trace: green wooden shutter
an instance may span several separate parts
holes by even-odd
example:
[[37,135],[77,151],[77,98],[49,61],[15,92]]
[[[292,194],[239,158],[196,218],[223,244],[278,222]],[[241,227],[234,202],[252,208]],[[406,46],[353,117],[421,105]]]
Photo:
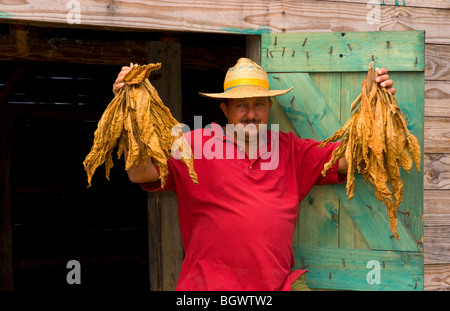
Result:
[[407,120],[409,129],[419,140],[422,151],[421,173],[412,168],[409,174],[402,172],[404,183],[404,198],[398,213],[398,230],[400,238],[396,239],[391,232],[385,206],[374,197],[372,187],[366,184],[360,176],[356,177],[355,196],[348,202],[345,185],[315,186],[300,204],[298,223],[294,240],[294,251],[297,268],[308,267],[307,284],[313,288],[355,290],[423,290],[423,158],[424,104],[424,31],[407,31],[403,32],[373,32],[262,34],[261,65],[268,71],[271,88],[282,90],[295,85],[294,91],[274,99],[270,122],[280,124],[280,130],[296,132],[300,137],[322,140],[330,136],[350,118],[350,103],[358,96],[370,62],[374,61],[376,67],[387,68],[397,90],[396,98]]

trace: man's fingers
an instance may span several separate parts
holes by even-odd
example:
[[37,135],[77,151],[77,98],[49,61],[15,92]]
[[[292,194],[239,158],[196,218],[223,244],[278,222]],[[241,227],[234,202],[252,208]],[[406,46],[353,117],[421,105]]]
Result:
[[383,87],[384,87],[388,88],[393,86],[393,80],[385,80],[383,81],[379,84]]
[[376,82],[381,82],[389,80],[389,75],[385,74],[380,76],[379,75],[376,79]]
[[121,88],[126,84],[120,81],[123,81],[123,79],[121,80],[117,79],[115,83],[113,84],[113,88],[112,90],[115,95],[117,95],[117,94]]
[[[379,75],[376,80],[376,82],[380,84],[381,87],[385,87],[387,91],[393,94],[393,96],[396,92],[396,89],[394,88],[393,87],[394,82],[390,78],[388,74],[387,75],[388,70],[384,68],[380,69],[377,68],[377,72]],[[364,80],[362,84],[363,84],[365,80]]]
[[379,75],[383,75],[388,73],[388,70],[385,68],[378,68],[376,69],[378,74]]
[[376,68],[378,76],[376,79],[376,82],[380,84],[381,87],[385,87],[387,91],[388,91],[393,94],[395,94],[397,89],[393,88],[394,81],[389,78],[388,71],[386,68]]
[[118,92],[125,84],[123,82],[123,80],[125,76],[131,69],[131,67],[127,66],[123,66],[116,79],[113,85],[113,92],[116,96]]

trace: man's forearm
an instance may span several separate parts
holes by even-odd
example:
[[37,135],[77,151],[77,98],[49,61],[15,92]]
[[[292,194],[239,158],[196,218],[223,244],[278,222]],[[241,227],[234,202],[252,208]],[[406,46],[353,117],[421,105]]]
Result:
[[338,166],[338,173],[341,174],[346,174],[348,169],[348,165],[346,160],[345,157],[343,157],[338,160],[339,161]]
[[[159,180],[159,174],[154,164],[153,163],[151,158],[149,158],[147,163],[143,163],[139,165],[135,165],[130,167],[127,171],[128,176],[130,180],[134,183],[141,183],[154,182]],[[128,152],[125,144],[123,150],[125,159],[127,159]]]

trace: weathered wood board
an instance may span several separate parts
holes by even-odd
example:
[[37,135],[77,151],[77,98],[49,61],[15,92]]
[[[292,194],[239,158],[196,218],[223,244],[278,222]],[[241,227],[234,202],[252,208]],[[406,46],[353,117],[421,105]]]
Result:
[[270,0],[232,1],[220,2],[209,0],[200,2],[191,0],[153,1],[138,2],[130,0],[115,2],[107,0],[82,0],[72,1],[34,0],[22,1],[4,0],[0,5],[0,18],[6,22],[44,25],[49,23],[67,27],[99,27],[113,29],[141,29],[165,31],[185,31],[251,34],[286,32],[338,32],[363,31],[427,30],[427,43],[450,44],[450,34],[447,30],[450,22],[448,4],[444,1],[405,1],[403,6],[391,1],[369,3],[365,1],[321,1],[305,0],[300,3],[294,0],[282,1]]

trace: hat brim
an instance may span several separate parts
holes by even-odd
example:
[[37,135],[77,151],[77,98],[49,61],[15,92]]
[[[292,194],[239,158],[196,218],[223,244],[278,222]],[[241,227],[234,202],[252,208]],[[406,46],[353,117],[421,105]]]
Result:
[[199,92],[200,95],[205,97],[219,99],[231,99],[244,98],[267,97],[273,97],[285,94],[292,90],[294,87],[284,90],[269,90],[263,87],[250,85],[242,86],[233,88],[225,92],[221,93],[205,93]]

